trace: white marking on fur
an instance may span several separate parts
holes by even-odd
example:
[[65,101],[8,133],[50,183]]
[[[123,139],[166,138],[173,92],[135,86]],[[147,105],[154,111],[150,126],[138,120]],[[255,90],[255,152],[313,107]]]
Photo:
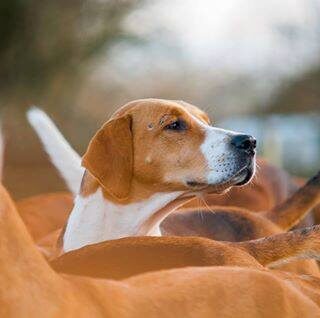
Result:
[[237,172],[237,160],[235,159],[235,155],[234,150],[231,149],[230,145],[230,141],[233,133],[222,129],[212,127],[206,130],[206,136],[204,141],[201,146],[201,150],[206,159],[208,165],[209,171],[207,178],[209,184],[216,184],[221,183],[228,179]]
[[53,164],[57,169],[69,188],[72,192],[74,196],[78,193],[84,171],[84,169],[81,165],[81,158],[77,152],[72,148],[50,118],[48,117],[46,113],[36,107],[32,107],[27,113],[28,120],[37,133],[49,157]]
[[207,125],[191,114],[190,115],[202,128],[205,132],[205,139],[203,143],[200,148],[207,162],[208,167],[207,182],[209,184],[216,184],[223,183],[231,177],[237,172],[238,166],[237,162],[238,162],[235,151],[230,147],[231,138],[239,133],[232,131],[214,127]]
[[[99,189],[94,193],[87,197],[77,196],[75,200],[75,205],[69,218],[63,240],[63,249],[65,252],[76,249],[86,245],[119,238],[138,235],[140,227],[147,220],[156,212],[162,208],[182,194],[182,192],[160,193],[156,193],[146,200],[126,205],[116,204],[106,200],[103,196],[101,189]],[[161,230],[155,227],[151,228],[147,232],[148,236],[154,234],[159,235]],[[168,210],[168,214],[172,212]],[[167,217],[164,214],[163,218]]]

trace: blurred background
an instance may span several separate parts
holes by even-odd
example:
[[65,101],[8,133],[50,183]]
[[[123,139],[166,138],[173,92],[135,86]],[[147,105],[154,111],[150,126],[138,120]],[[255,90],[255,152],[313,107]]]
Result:
[[0,101],[2,124],[6,139],[5,173],[4,182],[16,199],[37,193],[65,189],[63,182],[49,162],[37,138],[25,120],[25,112],[32,104],[41,107],[50,115],[76,150],[83,154],[92,135],[116,108],[133,99],[149,97],[184,100],[197,105],[208,112],[216,125],[253,134],[258,138],[260,154],[297,176],[310,176],[320,168],[320,0],[223,0],[157,0],[116,1],[108,0],[73,1],[51,0],[0,0]]

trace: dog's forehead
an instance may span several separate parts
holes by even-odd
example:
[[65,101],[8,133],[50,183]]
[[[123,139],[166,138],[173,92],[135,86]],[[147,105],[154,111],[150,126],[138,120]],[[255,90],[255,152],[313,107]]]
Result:
[[156,120],[160,118],[165,115],[178,115],[193,116],[197,118],[206,123],[210,122],[209,118],[206,113],[201,110],[197,107],[183,101],[179,101],[158,99],[141,99],[129,103],[120,108],[112,117],[114,118],[129,114],[134,118],[141,120]]
[[210,119],[207,113],[202,110],[196,106],[195,106],[184,101],[179,100],[181,101],[175,101],[182,106],[190,113],[194,116],[208,124],[210,124]]

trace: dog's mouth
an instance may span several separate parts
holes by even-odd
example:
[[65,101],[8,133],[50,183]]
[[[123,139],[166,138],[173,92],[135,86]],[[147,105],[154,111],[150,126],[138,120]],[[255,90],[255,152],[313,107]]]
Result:
[[209,193],[223,193],[230,189],[233,186],[242,186],[250,182],[255,172],[255,162],[256,161],[252,160],[245,166],[239,170],[231,177],[226,181],[219,184],[214,185],[196,181],[194,180],[190,180],[186,182],[187,186],[194,192],[199,191]]
[[233,184],[233,186],[242,186],[250,182],[254,174],[255,169],[254,168],[254,164],[249,164],[249,165],[240,170],[231,180]]
[[253,175],[253,173],[252,169],[247,168],[244,170],[244,174],[241,176],[240,181],[239,180],[236,184],[235,182],[235,186],[241,186],[247,184],[251,179]]
[[189,180],[191,181],[187,181],[186,183],[189,188],[197,190],[200,190],[208,187],[209,185],[206,183],[199,182],[194,180]]

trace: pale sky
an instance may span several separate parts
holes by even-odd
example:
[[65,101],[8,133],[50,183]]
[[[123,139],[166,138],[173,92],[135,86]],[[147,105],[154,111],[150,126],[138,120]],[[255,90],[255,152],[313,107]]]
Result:
[[269,68],[275,66],[277,72],[290,73],[298,72],[313,63],[318,58],[320,51],[319,35],[320,31],[320,0],[223,0],[163,0],[159,1],[149,1],[146,6],[133,13],[128,20],[128,26],[144,37],[150,37],[156,42],[157,34],[163,39],[170,41],[182,49],[187,58],[200,67],[210,65],[216,68],[225,68],[240,72],[249,73],[259,71],[268,72]]
[[132,30],[146,42],[137,46],[121,43],[115,46],[98,67],[93,77],[103,86],[114,82],[121,86],[126,95],[131,97],[155,95],[165,93],[172,87],[180,87],[176,94],[196,103],[209,104],[212,99],[220,106],[221,113],[233,113],[236,109],[249,110],[253,107],[264,107],[277,93],[282,84],[287,83],[320,63],[320,0],[162,0],[146,0],[141,7],[132,12],[127,19],[125,25],[128,29]]

